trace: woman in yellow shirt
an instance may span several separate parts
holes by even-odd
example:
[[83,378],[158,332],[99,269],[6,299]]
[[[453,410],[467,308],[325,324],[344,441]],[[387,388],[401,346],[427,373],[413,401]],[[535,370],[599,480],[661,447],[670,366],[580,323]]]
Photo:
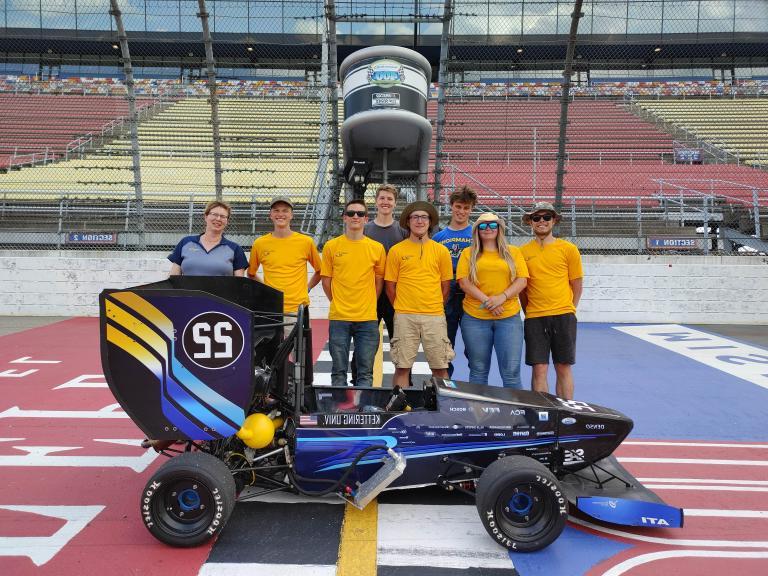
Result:
[[491,365],[492,350],[496,352],[499,370],[504,387],[522,389],[520,374],[520,363],[523,341],[523,332],[518,295],[527,285],[528,270],[520,249],[508,245],[505,239],[505,226],[503,221],[494,213],[483,213],[473,225],[471,246],[463,250],[458,263],[456,276],[460,286],[466,295],[463,303],[464,315],[461,321],[461,333],[469,363],[470,373],[469,380],[473,383],[487,384]]

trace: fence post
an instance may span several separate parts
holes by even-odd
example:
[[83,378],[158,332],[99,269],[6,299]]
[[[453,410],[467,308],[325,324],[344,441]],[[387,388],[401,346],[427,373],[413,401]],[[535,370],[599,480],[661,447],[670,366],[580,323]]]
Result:
[[640,254],[642,253],[642,240],[643,234],[642,223],[641,198],[638,196],[636,200],[636,210],[637,232],[637,253]]
[[710,237],[709,230],[709,212],[708,207],[709,197],[705,196],[703,202],[703,219],[704,229],[703,227],[705,245],[704,243],[704,255],[709,255],[710,244],[709,237]]
[[753,207],[753,214],[755,230],[755,238],[759,239],[761,238],[760,221],[759,205],[758,196],[758,189],[753,187],[752,191]]

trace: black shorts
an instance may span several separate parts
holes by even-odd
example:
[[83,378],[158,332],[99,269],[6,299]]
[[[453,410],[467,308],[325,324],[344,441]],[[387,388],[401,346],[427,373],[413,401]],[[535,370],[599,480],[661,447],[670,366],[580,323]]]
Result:
[[531,318],[526,318],[524,325],[525,342],[526,346],[525,360],[527,365],[542,364],[549,364],[550,350],[553,363],[575,365],[577,322],[575,314],[569,313],[560,315]]

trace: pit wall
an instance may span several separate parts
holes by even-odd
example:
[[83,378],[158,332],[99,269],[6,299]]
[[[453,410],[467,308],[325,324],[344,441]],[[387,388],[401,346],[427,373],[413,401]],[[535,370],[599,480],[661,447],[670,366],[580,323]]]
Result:
[[[768,257],[674,256],[584,256],[584,292],[578,312],[579,321],[619,323],[683,323],[768,324]],[[98,312],[98,295],[103,288],[122,288],[157,281],[166,277],[170,266],[165,253],[155,252],[142,253],[50,251],[36,252],[0,251],[0,316],[96,316]],[[328,303],[319,284],[311,293],[311,318],[327,318]]]

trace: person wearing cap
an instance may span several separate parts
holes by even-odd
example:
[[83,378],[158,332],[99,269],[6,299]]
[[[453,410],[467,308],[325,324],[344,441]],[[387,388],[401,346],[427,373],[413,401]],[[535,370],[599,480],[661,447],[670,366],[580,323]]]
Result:
[[523,331],[518,294],[526,287],[528,274],[527,266],[520,250],[516,247],[508,245],[505,238],[505,224],[495,213],[483,213],[476,221],[472,229],[472,241],[470,246],[461,252],[456,277],[466,295],[463,301],[464,314],[461,321],[462,336],[469,361],[469,382],[488,385],[492,354],[495,349],[502,386],[521,390],[520,365],[523,343]]
[[248,264],[244,251],[240,245],[227,239],[223,234],[229,222],[232,211],[228,203],[214,199],[206,205],[204,212],[205,229],[202,234],[184,237],[177,245],[168,258],[172,263],[170,275],[204,276],[243,276]]
[[394,323],[394,337],[391,341],[390,352],[396,368],[392,384],[404,388],[409,386],[409,372],[415,360],[421,343],[433,376],[448,378],[448,364],[455,356],[448,337],[444,306],[453,276],[450,254],[446,248],[429,238],[429,230],[438,224],[438,215],[434,206],[428,202],[418,201],[407,205],[400,217],[400,225],[409,231],[409,237],[392,247],[387,255],[385,277],[385,288],[395,310]]
[[[270,206],[269,217],[274,227],[272,232],[258,238],[253,242],[248,270],[248,277],[258,280],[257,271],[261,265],[263,276],[263,283],[284,293],[284,313],[296,313],[300,304],[309,305],[309,291],[320,282],[321,258],[317,248],[312,238],[291,229],[291,222],[293,215],[293,204],[288,198],[279,197],[274,199]],[[313,276],[307,282],[307,263],[315,270]]]
[[345,227],[345,233],[328,241],[324,246],[321,271],[323,289],[330,303],[329,318],[329,349],[332,361],[331,384],[335,386],[345,386],[351,341],[354,341],[356,370],[354,386],[372,386],[374,361],[379,343],[379,334],[376,307],[377,299],[382,289],[386,258],[384,245],[363,235],[363,228],[368,219],[366,206],[363,200],[347,201],[342,217]]
[[565,399],[573,399],[574,389],[572,366],[575,362],[577,322],[576,311],[582,292],[583,271],[580,253],[574,244],[553,236],[553,228],[562,218],[550,202],[538,202],[523,218],[523,223],[531,226],[535,238],[520,248],[529,271],[528,285],[519,297],[525,314],[524,331],[526,350],[526,364],[532,366],[532,387],[533,391],[548,392],[547,372],[551,354],[556,374],[556,395]]
[[[451,219],[447,227],[439,231],[433,236],[433,240],[445,246],[451,254],[454,276],[455,277],[459,258],[463,250],[471,245],[472,239],[472,226],[469,221],[471,212],[477,201],[477,193],[467,185],[456,188],[449,197],[451,213]],[[448,336],[452,346],[455,347],[455,341],[463,313],[463,302],[465,294],[455,278],[451,283],[449,295],[444,307],[448,330]],[[449,377],[453,372],[453,364],[449,363]]]

